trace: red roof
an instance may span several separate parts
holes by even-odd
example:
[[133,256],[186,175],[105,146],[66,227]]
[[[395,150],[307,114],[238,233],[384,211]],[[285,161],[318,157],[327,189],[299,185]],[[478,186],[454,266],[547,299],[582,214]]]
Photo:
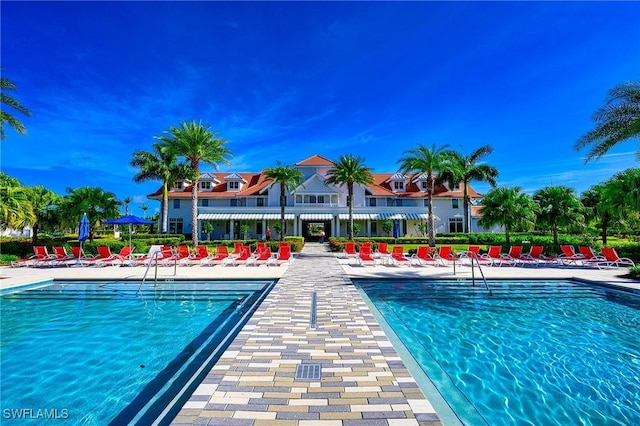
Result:
[[316,154],[312,156],[299,162],[295,163],[296,166],[333,166],[334,162],[326,158]]

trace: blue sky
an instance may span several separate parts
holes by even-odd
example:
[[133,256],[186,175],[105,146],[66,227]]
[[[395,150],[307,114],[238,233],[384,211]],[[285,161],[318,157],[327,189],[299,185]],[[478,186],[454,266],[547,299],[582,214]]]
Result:
[[[499,185],[522,187],[528,194],[545,186],[562,184],[575,188],[578,193],[624,169],[638,165],[633,156],[638,142],[623,143],[599,161],[584,165],[584,152],[574,152],[573,142],[594,126],[590,115],[603,104],[608,90],[617,84],[640,79],[640,2],[81,2],[1,2],[1,54],[3,75],[17,83],[16,97],[33,112],[33,118],[22,118],[29,135],[20,137],[10,129],[0,146],[3,171],[29,185],[42,185],[63,195],[67,187],[96,186],[134,200],[134,214],[143,202],[157,209],[157,203],[145,199],[160,183],[135,184],[129,162],[135,149],[150,150],[155,136],[183,120],[201,120],[219,132],[232,152],[231,164],[220,171],[250,172],[274,166],[277,160],[289,165],[317,153],[333,160],[344,154],[361,155],[374,172],[395,172],[402,153],[421,144],[447,145],[466,154],[487,143],[495,150],[485,161],[500,170]],[[487,191],[488,186],[475,184],[476,189]]]

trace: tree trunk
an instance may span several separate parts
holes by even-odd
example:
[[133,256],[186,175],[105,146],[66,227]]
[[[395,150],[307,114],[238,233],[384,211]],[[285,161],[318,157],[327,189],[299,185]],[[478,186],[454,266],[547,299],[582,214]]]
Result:
[[607,242],[608,224],[608,218],[603,218],[602,221],[602,238],[603,246],[606,246]]
[[191,199],[192,197],[192,242],[194,249],[198,244],[198,238],[197,215],[197,201],[198,197],[197,195],[198,179],[196,178],[193,185],[192,190]]
[[168,231],[168,182],[163,182],[163,188],[162,209],[161,232],[166,234]]
[[554,224],[552,227],[554,242],[555,245],[558,245],[558,236],[557,225]]
[[464,232],[468,234],[470,231],[470,198],[468,194],[467,183],[468,182],[464,182],[464,196],[463,200],[464,216]]
[[35,222],[32,227],[32,244],[34,244],[38,242],[38,238],[39,228],[38,222]]
[[284,241],[285,240],[284,236],[285,232],[285,214],[286,196],[285,192],[286,188],[285,183],[281,181],[280,192],[280,196],[281,218],[281,222],[280,241]]
[[505,230],[506,244],[510,245],[510,234],[509,227],[507,224],[505,227]]
[[354,239],[354,234],[353,211],[353,184],[354,183],[350,182],[346,185],[348,186],[349,206],[348,204],[349,220],[349,239],[352,240]]
[[429,190],[428,195],[428,242],[430,247],[436,247],[435,238],[434,222],[433,213],[433,203],[432,196],[434,189],[434,184],[433,177],[430,173],[427,178],[428,180],[428,186]]

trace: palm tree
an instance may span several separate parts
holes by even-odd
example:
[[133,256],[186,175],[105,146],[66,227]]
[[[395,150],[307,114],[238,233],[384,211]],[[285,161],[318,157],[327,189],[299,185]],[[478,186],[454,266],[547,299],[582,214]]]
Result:
[[137,183],[152,180],[158,180],[162,182],[161,223],[161,233],[167,233],[168,229],[168,194],[169,184],[174,181],[188,178],[191,174],[191,170],[188,165],[178,162],[178,157],[174,153],[163,151],[161,143],[155,143],[153,146],[153,152],[138,150],[134,152],[133,157],[130,163],[133,167],[138,167],[139,171],[132,179]]
[[581,195],[581,201],[584,206],[587,213],[587,217],[600,222],[595,225],[599,225],[601,229],[600,235],[601,235],[603,245],[607,245],[608,228],[617,213],[614,206],[605,199],[605,184],[597,184],[590,188]]
[[558,245],[558,228],[563,227],[576,226],[584,223],[584,206],[574,193],[574,189],[564,186],[549,186],[536,191],[533,196],[533,200],[538,204],[537,225],[541,228],[549,228],[553,231],[554,244]]
[[506,238],[506,243],[510,245],[510,232],[513,230],[527,230],[532,229],[535,223],[536,213],[538,210],[538,206],[529,195],[520,192],[522,188],[518,187],[509,188],[507,187],[500,187],[489,191],[484,197],[481,203],[482,207],[482,216],[479,221],[480,225],[487,229],[495,225],[504,226]]
[[5,229],[9,228],[16,229],[21,229],[29,225],[35,221],[35,215],[26,189],[19,180],[8,175],[0,171],[0,229]]
[[123,203],[125,208],[125,215],[129,215],[129,207],[131,202],[131,198],[128,196],[127,196],[123,199]]
[[431,247],[435,247],[435,233],[433,211],[433,195],[436,183],[443,181],[442,174],[451,168],[451,163],[452,151],[446,150],[450,145],[444,145],[437,148],[435,144],[430,148],[418,143],[418,147],[404,152],[405,156],[399,159],[401,174],[412,172],[416,174],[425,174],[427,183],[428,215],[428,240]]
[[37,243],[39,230],[42,225],[54,225],[53,221],[58,218],[54,213],[62,201],[62,197],[50,190],[42,186],[25,187],[28,198],[31,204],[34,215],[34,220],[31,224],[32,228],[32,242]]
[[364,159],[353,155],[346,155],[339,158],[338,162],[334,162],[332,167],[327,173],[328,178],[324,181],[328,184],[341,185],[346,185],[348,192],[348,207],[349,215],[348,236],[350,240],[354,238],[353,208],[354,190],[354,184],[365,185],[375,183],[370,169],[364,165]]
[[218,133],[210,130],[210,126],[194,121],[188,122],[183,120],[178,127],[171,126],[163,136],[155,137],[161,141],[161,149],[179,157],[184,157],[191,168],[192,192],[192,243],[195,248],[198,244],[197,214],[198,186],[200,173],[199,168],[201,162],[211,165],[217,169],[220,163],[229,164],[227,157],[231,156],[231,152],[225,147],[227,140],[217,138]]
[[143,212],[143,218],[146,219],[146,212],[149,208],[146,204],[142,204],[140,207],[140,208]]
[[81,187],[75,189],[69,188],[65,189],[68,194],[64,199],[60,207],[65,214],[67,225],[74,226],[79,222],[83,214],[86,213],[90,221],[90,240],[92,243],[95,233],[95,229],[102,221],[119,216],[119,207],[122,203],[118,201],[114,193],[105,191],[97,187]]
[[[591,118],[597,123],[595,128],[584,135],[574,144],[574,149],[579,150],[590,145],[594,145],[585,158],[585,163],[593,159],[598,159],[614,146],[623,141],[640,137],[640,82],[630,82],[613,87],[609,92],[605,106],[597,109]],[[640,162],[640,145],[636,153],[636,157]]]
[[264,173],[266,179],[272,182],[271,186],[279,184],[280,188],[280,208],[281,214],[280,229],[280,241],[284,241],[285,227],[285,217],[286,195],[287,192],[293,192],[297,186],[301,184],[303,180],[303,176],[299,169],[289,166],[282,165],[278,160],[275,167],[266,169]]
[[473,151],[470,155],[465,156],[457,152],[452,152],[451,161],[451,168],[443,173],[443,179],[448,180],[450,185],[460,182],[463,182],[464,233],[469,233],[471,228],[470,223],[470,212],[471,198],[468,192],[469,183],[472,181],[486,182],[495,188],[497,184],[496,179],[498,176],[499,172],[495,167],[484,164],[476,164],[480,159],[493,152],[493,148],[489,145],[485,145]]
[[[16,88],[15,84],[10,80],[5,77],[0,77],[0,104],[8,106],[28,117],[32,115],[31,111],[19,103],[16,99],[11,96],[6,94],[6,90],[15,90]],[[24,136],[27,132],[25,126],[15,117],[7,112],[3,106],[0,111],[0,140],[4,140],[6,136],[4,128],[5,121],[19,134]]]

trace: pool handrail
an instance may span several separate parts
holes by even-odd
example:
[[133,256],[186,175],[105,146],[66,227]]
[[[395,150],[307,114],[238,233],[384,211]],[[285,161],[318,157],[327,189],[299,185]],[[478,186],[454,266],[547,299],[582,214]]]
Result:
[[472,285],[476,286],[475,285],[475,278],[473,262],[475,260],[478,268],[480,272],[485,286],[490,296],[492,295],[492,291],[488,285],[487,281],[482,270],[480,263],[478,259],[478,255],[474,252],[470,252],[468,253],[471,259],[472,277]]

